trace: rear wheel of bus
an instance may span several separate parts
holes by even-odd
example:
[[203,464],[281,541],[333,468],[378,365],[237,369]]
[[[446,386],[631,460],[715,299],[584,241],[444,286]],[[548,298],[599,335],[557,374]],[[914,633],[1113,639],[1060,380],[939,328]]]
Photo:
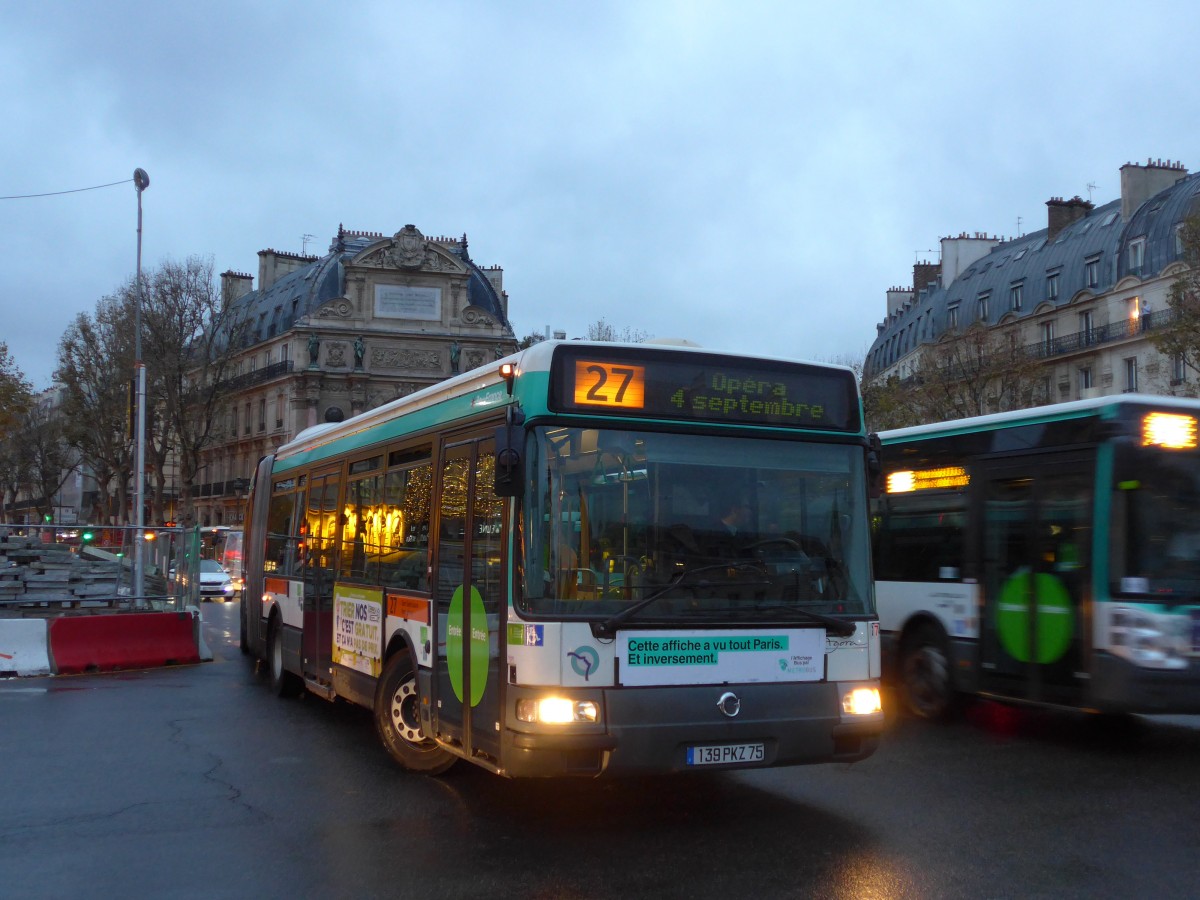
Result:
[[437,775],[447,771],[458,759],[439,746],[423,732],[420,719],[420,701],[416,669],[410,653],[405,650],[393,654],[387,661],[377,686],[374,705],[374,717],[377,730],[384,747],[395,761],[408,770],[430,775]]
[[295,674],[286,670],[283,663],[282,630],[281,623],[277,617],[272,617],[268,633],[268,654],[270,685],[272,692],[281,697],[291,697],[298,694],[302,686],[302,682]]
[[931,624],[924,624],[916,628],[903,642],[900,664],[900,687],[906,708],[916,717],[932,720],[943,720],[950,717],[955,707],[956,695],[953,687],[947,638],[941,629]]

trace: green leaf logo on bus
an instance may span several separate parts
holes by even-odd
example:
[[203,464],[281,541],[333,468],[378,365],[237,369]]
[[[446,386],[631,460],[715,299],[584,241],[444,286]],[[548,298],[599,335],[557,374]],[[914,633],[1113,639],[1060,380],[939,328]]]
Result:
[[1030,571],[1021,571],[1010,577],[1001,588],[996,609],[996,627],[1002,647],[1014,659],[1021,662],[1031,662],[1030,633],[1030,600],[1036,590],[1036,616],[1034,624],[1036,629],[1037,663],[1046,664],[1059,660],[1070,646],[1074,629],[1074,616],[1068,591],[1058,578],[1048,573],[1038,573],[1031,577]]
[[460,702],[464,702],[465,662],[469,659],[472,675],[470,706],[474,707],[479,704],[485,691],[488,674],[489,652],[489,635],[486,613],[481,595],[475,587],[471,588],[469,612],[469,639],[465,648],[462,624],[463,616],[464,591],[462,584],[454,591],[448,610],[446,647],[448,668],[452,688],[456,697]]

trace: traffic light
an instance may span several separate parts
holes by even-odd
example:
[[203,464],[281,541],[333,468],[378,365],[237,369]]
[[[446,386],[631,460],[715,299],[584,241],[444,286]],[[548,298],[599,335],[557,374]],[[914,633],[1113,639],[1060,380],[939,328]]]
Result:
[[95,533],[90,529],[86,529],[81,532],[81,542],[86,545],[91,543],[95,538]]

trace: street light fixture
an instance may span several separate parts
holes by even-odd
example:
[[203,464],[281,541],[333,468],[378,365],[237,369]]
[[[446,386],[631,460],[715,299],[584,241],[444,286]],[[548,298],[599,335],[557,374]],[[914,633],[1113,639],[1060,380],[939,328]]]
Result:
[[145,588],[144,543],[145,539],[145,486],[146,374],[142,356],[141,327],[142,297],[142,194],[150,183],[148,175],[142,168],[134,170],[133,179],[137,196],[137,255],[135,321],[135,359],[134,372],[136,387],[135,477],[135,532],[133,576],[134,602],[136,606],[144,606]]

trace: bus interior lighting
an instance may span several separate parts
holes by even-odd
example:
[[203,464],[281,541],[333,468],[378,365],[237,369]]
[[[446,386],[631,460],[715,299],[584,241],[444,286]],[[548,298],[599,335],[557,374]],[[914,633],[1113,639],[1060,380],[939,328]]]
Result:
[[1142,445],[1146,447],[1156,446],[1165,449],[1197,449],[1197,418],[1190,415],[1152,412],[1145,415],[1143,419]]
[[842,711],[848,715],[870,715],[880,713],[882,709],[880,693],[877,688],[857,687],[845,693],[842,698]]
[[920,470],[906,470],[889,473],[887,480],[887,490],[888,494],[904,493],[922,490],[966,487],[969,483],[969,476],[964,468],[955,466]]
[[547,724],[596,723],[599,717],[597,704],[592,701],[578,701],[560,697],[545,697],[543,698],[521,698],[517,700],[516,712],[518,720],[525,722]]

